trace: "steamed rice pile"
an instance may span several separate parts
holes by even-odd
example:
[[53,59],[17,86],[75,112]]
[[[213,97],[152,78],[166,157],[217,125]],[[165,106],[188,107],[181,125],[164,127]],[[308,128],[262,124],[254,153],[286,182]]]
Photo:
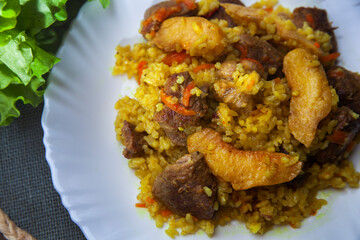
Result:
[[[164,51],[148,43],[139,43],[132,46],[117,46],[115,75],[126,74],[130,78],[138,75],[138,64],[145,59],[149,66],[143,70],[134,98],[126,97],[119,99],[114,106],[118,112],[115,125],[118,140],[122,142],[121,131],[124,120],[134,124],[139,132],[145,131],[148,135],[144,138],[150,147],[145,148],[146,157],[133,158],[127,163],[134,171],[141,181],[140,192],[137,197],[142,206],[147,208],[157,227],[162,227],[168,222],[167,234],[172,237],[194,233],[201,229],[211,237],[217,225],[225,225],[234,219],[244,223],[251,233],[263,234],[275,225],[287,224],[294,228],[298,228],[304,218],[315,215],[322,206],[327,204],[327,200],[316,198],[320,189],[330,188],[341,189],[347,186],[354,188],[359,187],[360,174],[356,172],[351,162],[343,159],[339,164],[329,163],[321,165],[313,162],[306,163],[307,157],[317,150],[326,148],[329,142],[325,136],[332,133],[338,121],[329,119],[324,119],[318,129],[315,138],[310,147],[306,148],[291,135],[288,124],[289,106],[291,94],[285,78],[268,81],[257,78],[251,90],[259,100],[255,110],[248,116],[240,115],[224,103],[219,103],[213,99],[208,101],[209,113],[219,116],[211,120],[211,127],[221,133],[223,141],[231,144],[237,148],[247,150],[285,151],[305,162],[304,173],[293,181],[272,186],[235,191],[229,183],[220,181],[218,185],[217,200],[214,207],[217,212],[216,217],[211,220],[199,220],[189,214],[183,217],[173,214],[152,196],[151,189],[155,179],[167,165],[173,163],[187,152],[187,148],[174,145],[166,136],[164,132],[153,118],[155,112],[161,110],[164,106],[160,99],[160,92],[168,77],[175,73],[188,71],[196,84],[207,83],[213,85],[216,78],[215,71],[221,67],[221,62],[215,63],[215,68],[207,69],[194,73],[194,69],[206,61],[199,57],[191,57],[190,63],[173,63],[170,67],[161,61],[167,56]],[[267,40],[271,39],[275,41],[279,37],[275,34],[274,19],[266,18],[259,28],[254,24],[250,23],[232,28],[228,27],[226,21],[220,20],[211,21],[220,26],[230,43],[238,42],[237,36],[242,33],[256,34]],[[329,52],[331,48],[329,34],[314,30],[305,23],[303,28],[298,31],[309,39],[316,39],[324,52]],[[232,76],[241,83],[251,77],[245,74],[240,63]],[[236,59],[240,53],[228,46],[226,60]],[[337,108],[338,96],[332,88],[332,109]],[[274,12],[288,12],[290,11],[280,6]],[[285,22],[288,29],[297,28],[290,22]],[[253,7],[265,7],[260,2]],[[271,1],[266,1],[267,7],[272,6]],[[201,131],[200,127],[194,127],[193,131]],[[212,6],[208,4],[204,4],[203,8]],[[273,73],[278,69],[268,69]],[[296,45],[295,41],[286,43]]]

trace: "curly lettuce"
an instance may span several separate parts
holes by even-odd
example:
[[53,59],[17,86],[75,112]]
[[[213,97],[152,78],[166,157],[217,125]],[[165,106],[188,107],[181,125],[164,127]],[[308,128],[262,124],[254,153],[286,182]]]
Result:
[[[15,104],[20,100],[35,107],[43,101],[43,97],[46,81],[43,77],[60,59],[45,51],[40,48],[36,36],[40,31],[49,27],[57,21],[63,21],[67,19],[67,13],[65,9],[66,0],[4,0],[0,2],[0,126],[4,126],[10,124],[15,117],[19,117],[20,113]],[[99,0],[104,8],[109,5],[110,0]]]
[[[103,7],[104,8],[108,7],[110,3],[110,0],[99,0],[99,1]],[[91,1],[95,1],[93,0],[88,0]]]

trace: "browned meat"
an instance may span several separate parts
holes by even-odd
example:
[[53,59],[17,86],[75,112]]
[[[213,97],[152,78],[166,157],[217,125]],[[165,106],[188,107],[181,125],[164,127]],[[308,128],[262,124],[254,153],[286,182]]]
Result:
[[[237,26],[232,19],[226,12],[224,7],[220,6],[219,7],[213,14],[212,13],[210,19],[217,19],[226,20],[228,24],[228,27],[233,27]],[[241,1],[237,0],[221,0],[218,2],[223,3],[228,3],[240,5],[245,6]]]
[[219,101],[226,103],[230,108],[236,111],[240,114],[244,114],[246,115],[251,112],[254,108],[255,106],[255,102],[253,96],[253,95],[246,94],[242,92],[238,92],[232,83],[228,81],[222,80],[220,80],[214,84],[214,92],[215,98]]
[[221,64],[221,68],[216,72],[218,77],[221,79],[230,80],[232,81],[233,79],[232,75],[235,70],[236,70],[236,66],[237,62],[235,61],[226,61]]
[[336,120],[338,120],[337,127],[336,125],[335,130],[344,130],[346,126],[348,126],[350,122],[354,120],[354,116],[351,113],[351,109],[347,108],[349,107],[341,106],[337,111],[337,115]]
[[[206,94],[209,88],[206,86],[199,87],[203,93],[200,97],[193,95],[190,98],[189,104],[186,108],[183,104],[183,97],[184,91],[189,84],[194,82],[188,72],[180,72],[182,73],[173,74],[166,82],[164,87],[164,91],[167,95],[172,96],[178,98],[178,104],[182,107],[195,111],[197,113],[194,115],[186,116],[176,112],[166,106],[160,111],[154,114],[154,120],[158,122],[165,133],[170,140],[174,143],[181,146],[186,146],[187,135],[184,131],[180,131],[179,128],[185,129],[194,126],[198,126],[201,122],[201,118],[205,116],[208,108],[206,102]],[[179,77],[183,77],[184,81],[180,85],[177,81]]]
[[[152,32],[156,32],[159,30],[161,22],[168,18],[180,16],[192,16],[196,15],[197,11],[197,8],[193,9],[191,9],[183,2],[178,1],[174,0],[169,0],[171,1],[164,1],[154,5],[147,9],[144,14],[144,19],[143,26],[141,32],[141,33],[145,38],[145,35]],[[160,11],[165,17],[160,21],[155,17],[157,12],[159,12]]]
[[249,34],[242,34],[240,37],[239,44],[247,51],[246,58],[254,59],[260,62],[263,65],[265,73],[271,68],[281,69],[283,59],[284,55],[270,44],[264,40],[262,40]]
[[[164,92],[168,95],[170,95],[179,98],[179,99],[182,98],[184,89],[185,89],[188,84],[193,80],[190,75],[188,71],[184,71],[186,72],[177,73],[170,76],[167,80],[164,87]],[[183,77],[184,79],[184,81],[180,84],[177,83],[177,81],[179,77]],[[171,88],[175,87],[175,91]]]
[[142,27],[141,34],[142,34],[144,38],[146,38],[146,34],[153,32],[157,32],[160,28],[161,23],[156,21],[152,21]]
[[351,110],[347,107],[343,106],[338,109],[336,116],[338,123],[334,130],[334,131],[340,131],[345,133],[346,135],[345,141],[342,144],[338,143],[330,143],[328,147],[324,150],[318,152],[315,157],[317,161],[322,163],[327,162],[336,162],[341,160],[344,154],[352,143],[357,135],[359,134],[360,130],[360,124],[359,120],[354,118],[353,114],[351,114]]
[[178,113],[174,111],[167,107],[165,107],[160,111],[155,113],[154,116],[154,120],[158,122],[168,138],[175,144],[181,146],[186,146],[187,135],[184,131],[180,131],[179,128],[181,127],[183,128],[194,125],[198,125],[199,123],[200,118],[192,116],[185,116]]
[[331,42],[333,47],[332,52],[337,52],[337,43],[336,38],[334,33],[334,29],[328,19],[326,10],[316,8],[315,6],[314,8],[308,7],[298,7],[300,8],[295,8],[293,12],[293,21],[295,25],[299,28],[303,28],[303,23],[310,20],[309,25],[310,26],[315,30],[319,30],[328,33],[331,37]]
[[123,129],[122,127],[121,133],[122,131],[122,136],[124,139],[124,144],[126,148],[123,151],[123,153],[124,157],[129,159],[131,158],[140,157],[144,155],[143,145],[147,145],[146,141],[144,139],[145,134],[141,132],[137,132],[134,125],[124,120]]
[[[183,106],[183,95],[186,88],[193,80],[190,75],[188,71],[184,71],[186,72],[177,73],[172,75],[166,82],[164,88],[164,92],[168,95],[173,96],[178,98],[181,105]],[[189,104],[188,108],[189,108],[195,111],[199,117],[203,117],[205,114],[207,110],[206,100],[205,97],[208,90],[208,86],[205,85],[198,88],[203,92],[202,96],[198,97],[196,95],[192,95],[190,98]],[[184,77],[184,81],[180,84],[181,83],[177,83],[177,81],[179,77]],[[171,88],[175,86],[175,91]]]
[[250,73],[254,71],[256,71],[259,75],[265,79],[266,79],[267,73],[264,72],[264,68],[258,62],[254,61],[251,60],[253,59],[242,59],[238,62],[242,64],[244,69],[247,72],[245,73]]
[[339,97],[339,106],[347,106],[356,113],[360,114],[360,75],[357,73],[351,72],[342,67],[334,66],[327,72],[327,77],[330,85],[331,85],[335,88],[337,93]]
[[[199,219],[211,219],[214,214],[214,202],[216,198],[217,183],[215,178],[211,173],[201,153],[197,152],[192,152],[194,153],[184,155],[173,164],[167,166],[164,170],[155,180],[152,190],[154,197],[164,204],[169,209],[173,212],[179,215],[184,216],[189,213]],[[207,194],[205,191],[207,188]]]
[[[236,69],[237,62],[235,61],[226,61],[221,64],[221,68],[216,71],[218,78],[226,80],[232,81],[233,79],[232,75]],[[238,63],[242,63],[244,70],[248,73],[252,73],[250,72],[255,71],[261,75],[262,77],[266,79],[266,75],[262,66],[255,61],[253,61],[250,59],[240,59]]]

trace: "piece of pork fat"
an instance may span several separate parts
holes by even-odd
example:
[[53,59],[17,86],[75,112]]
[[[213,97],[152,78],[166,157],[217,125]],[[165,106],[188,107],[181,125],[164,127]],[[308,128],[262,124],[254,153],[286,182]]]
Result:
[[128,159],[143,156],[145,153],[143,149],[143,145],[147,145],[147,143],[144,139],[144,136],[146,136],[146,134],[142,132],[137,132],[134,125],[125,120],[124,121],[123,126],[121,132],[122,132],[122,136],[124,140],[124,144],[126,148],[123,151],[123,153],[124,157]]
[[[206,94],[208,90],[208,86],[203,86],[198,88],[203,92],[200,96],[195,95],[191,95],[187,108],[195,112],[195,115],[184,115],[175,111],[171,109],[165,105],[162,110],[154,114],[154,120],[158,122],[168,138],[175,144],[181,146],[186,146],[187,133],[183,130],[192,126],[197,126],[201,125],[201,120],[205,115],[208,108],[206,102]],[[165,85],[163,90],[167,96],[177,97],[179,106],[186,108],[183,104],[184,92],[188,85],[194,83],[188,71],[185,72],[177,73],[168,78]]]
[[161,174],[157,176],[153,185],[152,190],[153,195],[157,199],[173,212],[181,216],[185,216],[188,213],[199,219],[211,219],[214,215],[214,204],[217,194],[217,185],[216,178],[211,173],[201,153],[197,152],[192,152],[194,153],[184,155],[173,164],[167,166]]

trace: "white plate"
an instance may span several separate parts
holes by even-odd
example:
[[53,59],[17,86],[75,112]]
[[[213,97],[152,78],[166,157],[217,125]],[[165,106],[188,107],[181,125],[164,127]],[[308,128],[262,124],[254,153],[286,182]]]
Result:
[[[54,186],[61,196],[63,204],[69,211],[72,219],[78,224],[88,239],[168,239],[163,229],[158,229],[145,210],[136,209],[134,205],[137,201],[136,196],[138,192],[139,181],[128,167],[127,162],[122,155],[122,146],[116,141],[113,123],[116,115],[114,104],[119,97],[131,93],[136,81],[127,81],[125,76],[115,77],[110,74],[114,63],[115,47],[124,39],[141,39],[138,34],[139,24],[145,10],[152,2],[148,0],[112,0],[110,6],[104,11],[97,2],[88,3],[82,8],[58,54],[62,61],[53,68],[45,96],[45,105],[42,121],[46,151],[46,157],[51,169]],[[279,227],[265,235],[267,239],[360,239],[360,204],[360,190],[347,189],[326,196],[329,204],[323,207],[315,217],[308,218],[299,230],[287,227]],[[352,70],[360,71],[360,49],[357,44],[360,34],[358,30],[360,22],[359,11],[359,1],[343,1],[339,5],[337,0],[331,1],[316,1],[316,6],[328,9],[330,18],[338,28],[337,32],[342,64]],[[235,222],[229,226],[217,228],[213,239],[253,239],[258,237],[249,234],[243,225]],[[295,2],[289,1],[292,7],[302,5],[314,5],[314,1]],[[189,239],[208,239],[205,233],[185,237]],[[353,158],[359,170],[359,148]]]

